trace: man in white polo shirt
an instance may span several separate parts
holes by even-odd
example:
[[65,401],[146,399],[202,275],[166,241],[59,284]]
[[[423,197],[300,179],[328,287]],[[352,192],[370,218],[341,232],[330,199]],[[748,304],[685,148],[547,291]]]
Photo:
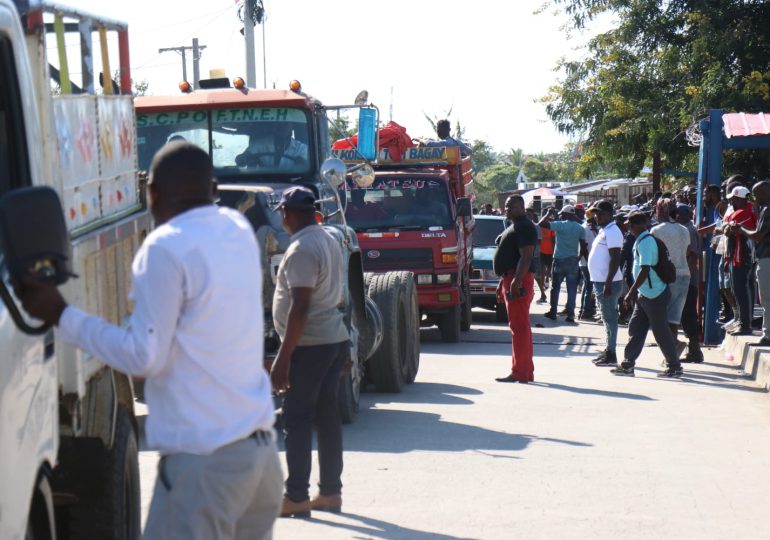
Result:
[[59,338],[94,355],[121,372],[147,378],[145,389],[149,414],[146,427],[148,446],[163,455],[143,539],[269,539],[281,505],[282,477],[273,428],[274,414],[270,382],[263,364],[263,317],[260,254],[252,227],[240,213],[213,205],[215,186],[210,155],[191,143],[177,142],[164,146],[153,159],[148,186],[149,206],[157,227],[145,240],[132,263],[132,297],[136,305],[128,328],[118,327],[67,304],[54,286],[27,279],[20,293],[24,308],[34,317],[59,326]]
[[618,329],[618,302],[622,289],[622,275],[620,271],[621,254],[624,238],[614,219],[614,209],[612,203],[608,201],[601,201],[594,205],[596,220],[600,228],[588,258],[588,267],[597,300],[600,306],[602,319],[605,328],[606,348],[593,362],[598,366],[613,366],[617,365],[616,348]]

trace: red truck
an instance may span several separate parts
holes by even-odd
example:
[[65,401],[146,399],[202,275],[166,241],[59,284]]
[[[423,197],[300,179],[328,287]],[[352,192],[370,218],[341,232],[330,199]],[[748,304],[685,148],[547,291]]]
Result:
[[[349,178],[344,189],[347,223],[357,232],[365,271],[375,273],[400,270],[413,272],[417,283],[421,327],[438,325],[444,342],[459,342],[461,330],[469,330],[471,323],[470,279],[472,259],[472,234],[475,224],[466,190],[473,178],[470,157],[462,158],[458,147],[408,147],[403,154],[393,159],[387,149],[382,150],[376,163],[374,181],[368,188]],[[348,163],[356,163],[361,159],[355,150],[332,150],[336,156]]]

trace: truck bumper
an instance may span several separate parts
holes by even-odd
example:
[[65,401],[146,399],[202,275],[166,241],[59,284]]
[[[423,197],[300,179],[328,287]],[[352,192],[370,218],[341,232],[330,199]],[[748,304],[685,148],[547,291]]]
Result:
[[450,308],[460,304],[460,291],[458,287],[454,286],[439,287],[435,286],[418,287],[418,302],[421,313],[440,313],[444,312]]
[[497,303],[496,295],[497,281],[493,281],[471,280],[470,288],[471,290],[471,298],[472,306],[477,307],[481,307],[487,309],[494,310]]

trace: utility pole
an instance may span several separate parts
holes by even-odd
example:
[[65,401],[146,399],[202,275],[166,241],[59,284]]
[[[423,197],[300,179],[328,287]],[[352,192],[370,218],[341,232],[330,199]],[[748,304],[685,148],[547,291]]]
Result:
[[243,18],[246,55],[246,83],[248,88],[256,88],[255,44],[254,36],[255,24],[252,15],[255,5],[255,0],[245,0]]
[[164,48],[158,49],[159,54],[166,52],[176,52],[181,54],[182,62],[182,70],[183,78],[182,80],[187,81],[186,51],[192,51],[193,57],[193,88],[198,88],[199,78],[199,62],[201,55],[201,51],[207,47],[198,44],[198,39],[194,37],[192,46],[183,46]]

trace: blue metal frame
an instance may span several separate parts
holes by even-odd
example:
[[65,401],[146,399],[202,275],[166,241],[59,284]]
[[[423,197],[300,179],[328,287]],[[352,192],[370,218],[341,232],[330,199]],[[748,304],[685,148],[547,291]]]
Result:
[[[708,120],[701,121],[700,125],[702,137],[699,152],[697,213],[699,220],[702,216],[702,196],[705,185],[709,184],[720,185],[722,181],[722,161],[724,149],[741,149],[770,148],[770,135],[728,138],[724,134],[723,109],[711,109]],[[704,332],[704,342],[711,345],[720,343],[723,337],[723,331],[717,322],[719,309],[718,256],[706,245],[706,282]]]

